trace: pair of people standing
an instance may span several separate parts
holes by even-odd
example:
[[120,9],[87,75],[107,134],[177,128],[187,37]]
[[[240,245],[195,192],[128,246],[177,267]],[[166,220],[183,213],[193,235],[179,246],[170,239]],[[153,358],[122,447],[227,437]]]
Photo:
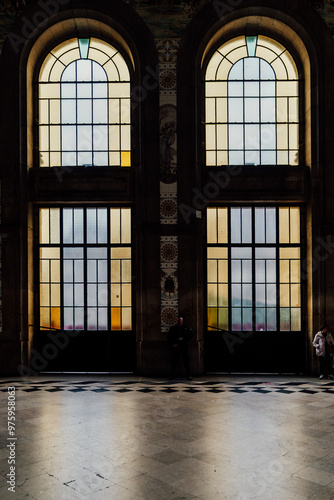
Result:
[[316,350],[316,354],[319,360],[320,375],[319,379],[324,379],[326,375],[329,379],[334,379],[333,373],[332,360],[334,352],[334,340],[332,334],[328,330],[328,325],[324,324],[320,329],[315,336],[313,341],[313,345]]

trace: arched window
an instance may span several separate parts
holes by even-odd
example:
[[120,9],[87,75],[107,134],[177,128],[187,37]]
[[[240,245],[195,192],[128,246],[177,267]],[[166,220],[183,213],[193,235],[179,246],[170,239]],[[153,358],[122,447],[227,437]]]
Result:
[[131,166],[131,143],[130,130],[131,126],[130,101],[130,75],[128,65],[120,52],[104,41],[94,38],[72,38],[55,47],[46,57],[40,70],[38,82],[39,108],[39,167],[105,166]]
[[206,141],[206,166],[233,165],[299,165],[299,85],[297,67],[289,52],[278,42],[265,36],[257,36],[239,36],[225,43],[215,51],[208,64],[205,77]]

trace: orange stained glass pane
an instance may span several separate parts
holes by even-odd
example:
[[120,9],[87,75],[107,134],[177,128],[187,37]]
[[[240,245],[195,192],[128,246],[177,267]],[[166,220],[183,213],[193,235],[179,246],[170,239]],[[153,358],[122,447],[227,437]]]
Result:
[[207,313],[209,314],[207,315],[208,321],[208,330],[212,330],[216,332],[215,327],[217,327],[217,315],[218,309],[216,308],[208,308]]
[[51,311],[50,309],[51,315],[51,328],[55,329],[60,330],[61,326],[60,317],[60,307],[51,307]]
[[124,167],[130,167],[131,165],[131,155],[130,151],[121,151],[121,166]]
[[121,308],[119,307],[112,307],[111,310],[111,330],[121,330]]

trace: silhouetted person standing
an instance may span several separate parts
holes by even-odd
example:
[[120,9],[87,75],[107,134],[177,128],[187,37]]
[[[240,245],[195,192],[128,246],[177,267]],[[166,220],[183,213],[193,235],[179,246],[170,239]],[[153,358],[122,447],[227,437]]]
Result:
[[190,368],[188,346],[188,341],[193,337],[193,333],[191,329],[183,324],[183,317],[178,317],[177,324],[171,327],[168,333],[168,341],[170,345],[171,349],[171,355],[172,367],[170,379],[172,379],[175,377],[178,359],[181,358],[186,372],[187,380],[192,380],[190,372]]

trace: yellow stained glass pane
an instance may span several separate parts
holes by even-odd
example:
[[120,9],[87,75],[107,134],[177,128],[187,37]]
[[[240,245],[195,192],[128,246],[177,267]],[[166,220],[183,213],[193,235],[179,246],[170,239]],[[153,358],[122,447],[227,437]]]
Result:
[[282,243],[289,243],[290,235],[289,226],[290,228],[289,212],[289,208],[287,207],[280,207],[279,210],[279,242]]
[[119,307],[111,307],[111,330],[120,330],[121,328],[121,308]]
[[[115,53],[116,55],[117,50],[106,42],[102,40],[92,37],[90,40],[90,49],[95,49],[106,53],[110,59]],[[88,56],[92,59],[94,59],[92,58],[89,52]]]
[[[228,78],[229,71],[230,71],[233,65],[233,63],[227,59],[225,58],[217,69],[216,77],[217,81],[220,80],[227,80]],[[219,96],[226,96],[226,93],[225,86],[226,84],[227,87],[227,83],[223,86],[221,86],[221,90],[220,91]]]
[[49,101],[50,107],[50,124],[60,124],[60,100],[58,99],[53,99]]
[[216,104],[217,122],[222,122],[226,123],[227,121],[227,98],[220,97],[222,98],[216,98]]
[[102,66],[110,59],[109,55],[102,51],[90,46],[89,51],[89,59],[91,59],[95,61],[101,65]]
[[121,99],[121,122],[124,123],[130,123],[131,121],[131,115],[130,117],[131,111],[130,100],[128,99]]
[[285,97],[290,96],[288,97],[298,96],[298,82],[296,81],[278,81],[276,86],[277,92],[277,96],[280,97],[280,96]]
[[227,260],[218,260],[218,282],[221,283],[227,283],[228,281],[228,264]]
[[129,208],[122,208],[121,211],[121,242],[124,243],[131,243],[131,209]]
[[52,167],[56,166],[60,166],[61,164],[61,156],[60,152],[50,152],[50,166]]
[[290,271],[289,260],[280,260],[279,264],[280,268],[280,282],[283,283],[289,283],[290,281]]
[[228,215],[227,208],[218,208],[218,221],[217,219],[218,225],[218,243],[227,243],[228,241]]
[[50,262],[51,274],[50,279],[51,277],[51,282],[56,283],[60,283],[60,260],[53,260],[51,261]]
[[39,102],[39,123],[42,124],[48,124],[49,122],[49,100],[45,99],[40,99]]
[[300,249],[298,248],[291,247],[289,248],[281,248],[280,251],[280,259],[300,259]]
[[120,81],[129,81],[130,79],[130,75],[128,67],[123,57],[122,57],[120,53],[116,53],[113,57],[113,62],[116,64],[118,72],[120,76]]
[[40,260],[40,282],[43,283],[48,283],[50,279],[50,268],[49,261],[45,260]]
[[121,301],[120,284],[118,283],[114,283],[116,284],[111,284],[110,289],[110,302],[111,306],[115,307],[115,306],[119,307],[121,305]]
[[289,158],[288,151],[277,151],[277,164],[280,165],[288,165],[289,163]]
[[132,328],[132,313],[131,308],[125,307],[123,308],[122,309],[122,330],[131,330]]
[[50,306],[50,291],[49,284],[40,284],[40,306],[44,307],[49,306]]
[[213,82],[206,82],[205,88],[205,92],[206,98],[211,98],[209,97],[218,98],[226,98],[227,94],[227,82],[220,81],[217,81]]
[[51,315],[51,323],[50,327],[55,329],[60,330],[61,326],[60,307],[51,307],[50,311]]
[[[275,72],[276,78],[278,80],[276,86],[276,92],[277,96],[282,95],[284,96],[291,95],[287,90],[285,90],[287,86],[285,84],[287,83],[279,80],[286,80],[288,77],[287,71],[285,66],[280,58],[277,58],[270,63]],[[292,95],[296,95],[297,94],[292,94]]]
[[116,151],[120,149],[120,126],[118,125],[110,125],[109,128],[109,146],[110,150],[114,150]]
[[131,297],[131,284],[122,284],[122,306],[131,306],[132,302]]
[[47,244],[51,241],[49,241],[50,236],[49,231],[49,210],[51,209],[44,208],[40,208],[39,215],[39,242],[43,244]]
[[57,59],[58,58],[65,52],[69,51],[75,48],[78,48],[78,39],[76,38],[71,38],[62,43],[58,45],[51,51]]
[[219,166],[223,165],[227,165],[228,163],[228,157],[227,150],[223,151],[217,151],[217,165]]
[[58,248],[51,248],[44,247],[40,248],[40,259],[59,259],[60,257],[60,249]]
[[44,98],[48,98],[53,99],[55,98],[60,99],[60,83],[44,83],[39,85],[39,97],[43,99]]
[[109,100],[109,122],[110,124],[115,123],[119,123],[120,117],[120,101],[118,98],[114,98]]
[[235,49],[243,45],[246,51],[246,41],[245,37],[242,35],[237,37],[236,37],[228,41],[221,46],[219,47],[218,51],[225,56]]
[[216,149],[216,125],[206,125],[206,148],[210,150],[212,150]]
[[120,152],[112,152],[110,153],[109,154],[109,165],[112,166],[119,166],[120,164]]
[[218,316],[217,318],[218,309],[215,307],[208,307],[207,312],[208,330],[211,330],[216,331],[217,325],[218,327]]
[[289,79],[298,79],[298,71],[295,62],[291,56],[289,52],[285,51],[281,56],[281,58],[285,65],[287,69]]
[[[227,54],[226,55],[226,59],[232,63],[233,64],[243,58],[247,57],[247,49],[245,44],[244,46],[238,47],[233,50]],[[219,69],[218,73],[219,79],[225,79],[227,74],[227,70],[225,73],[224,62],[226,61],[223,61]],[[223,76],[224,73],[224,78]]]
[[[121,128],[121,149],[122,149],[124,153],[130,154],[131,133],[130,126],[130,125],[122,125]],[[130,161],[130,158],[127,160]],[[127,165],[125,166],[130,166],[128,165]]]
[[208,249],[207,247],[207,255],[208,259],[227,259],[228,251],[228,249],[226,248],[209,247]]
[[287,122],[288,120],[288,99],[285,97],[279,97],[281,98],[277,98],[276,102],[277,110],[277,122]]
[[300,212],[299,207],[291,207],[290,210],[290,242],[293,243],[299,243],[300,241]]
[[300,307],[300,285],[298,284],[291,284],[291,307]]
[[110,281],[112,283],[120,283],[121,279],[120,268],[120,260],[113,260],[111,261],[111,265],[110,274],[111,272]]
[[123,283],[127,282],[131,282],[131,260],[127,260],[123,259],[122,262],[122,281]]
[[219,284],[218,287],[218,303],[219,307],[228,307],[228,285],[226,284]]
[[209,122],[214,123],[216,120],[216,99],[214,98],[207,98],[205,102],[206,104],[206,120],[207,124]]
[[124,167],[130,167],[131,165],[131,152],[129,151],[121,151],[121,166]]
[[280,284],[280,306],[283,307],[290,307],[290,289],[289,284]]
[[267,47],[264,46],[259,44],[259,42],[258,41],[256,52],[256,57],[260,58],[266,61],[270,64],[271,64],[273,60],[277,57],[273,51]]
[[228,126],[226,125],[220,125],[218,124],[216,128],[217,138],[217,149],[222,150],[227,150],[228,146],[228,139],[227,141],[228,135]]
[[228,330],[228,309],[226,308],[219,308],[218,313],[218,328],[225,330]]
[[298,148],[298,131],[299,129],[298,124],[290,124],[289,127],[289,149],[292,149],[297,150]]
[[[208,208],[207,211],[207,243],[217,243],[217,212],[216,208]],[[210,250],[212,249],[207,249]]]
[[65,68],[64,64],[62,64],[58,59],[53,66],[50,72],[49,79],[50,82],[59,82],[61,79],[62,74]]
[[58,208],[51,208],[50,211],[50,241],[48,241],[52,244],[56,244],[60,242],[60,209]]
[[298,98],[296,97],[292,97],[290,98],[289,99],[289,121],[291,122],[296,121],[294,122],[298,122],[299,118],[299,111]]
[[207,287],[207,303],[208,307],[216,307],[218,303],[217,290],[217,285],[215,284],[208,284]]
[[215,166],[216,164],[216,152],[214,151],[207,151],[206,154],[206,165],[209,166]]
[[291,260],[290,263],[291,281],[293,283],[300,283],[300,263],[299,259],[297,260]]
[[285,124],[277,124],[277,148],[280,149],[287,149],[288,147],[288,126]]
[[291,330],[294,331],[300,331],[301,329],[301,309],[299,308],[292,308],[291,311]]
[[115,248],[111,248],[111,259],[126,259],[131,257],[131,248],[127,247],[113,247]]
[[44,152],[40,152],[39,157],[40,165],[38,165],[42,168],[47,167],[49,167],[49,154]]
[[[109,89],[109,97],[114,98],[129,98],[131,94],[130,84],[128,83],[123,83],[125,82],[120,83],[114,82],[116,83],[110,83],[108,87]],[[104,69],[106,69],[106,66],[104,66]]]
[[[113,243],[121,243],[121,226],[120,209],[118,208],[111,208],[110,211],[110,242]],[[111,249],[113,250],[111,251],[115,250],[117,249]]]
[[39,147],[40,151],[45,151],[49,150],[49,127],[43,125],[39,127]]
[[223,58],[223,55],[216,51],[211,58],[207,67],[206,71],[205,80],[215,80],[216,76],[216,72],[219,65]]
[[[57,61],[55,57],[50,53],[44,60],[39,74],[39,81],[41,82],[45,82],[49,81],[50,72],[53,66],[56,62]],[[41,88],[41,87],[42,86],[38,87]]]
[[297,150],[293,150],[289,152],[289,165],[298,165],[299,163],[299,151]]
[[217,261],[215,260],[211,260],[210,258],[207,263],[207,281],[210,283],[216,283],[218,278]]
[[50,309],[47,307],[41,307],[40,310],[40,328],[43,329],[50,329]]
[[53,306],[60,306],[60,285],[58,284],[51,284],[51,290],[50,305]]

